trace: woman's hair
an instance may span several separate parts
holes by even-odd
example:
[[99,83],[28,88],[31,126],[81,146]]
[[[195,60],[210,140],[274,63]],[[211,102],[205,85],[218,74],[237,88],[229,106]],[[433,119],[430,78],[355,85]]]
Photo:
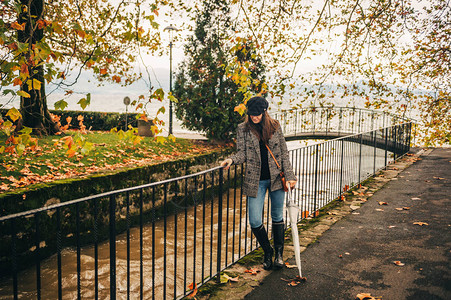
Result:
[[[268,143],[269,140],[280,126],[278,121],[270,117],[267,111],[265,111],[262,115],[262,119],[260,123],[256,124],[252,121],[249,115],[246,116],[246,118],[245,122],[247,129],[254,133],[258,138],[266,143]],[[261,131],[259,130],[258,126],[261,126]]]

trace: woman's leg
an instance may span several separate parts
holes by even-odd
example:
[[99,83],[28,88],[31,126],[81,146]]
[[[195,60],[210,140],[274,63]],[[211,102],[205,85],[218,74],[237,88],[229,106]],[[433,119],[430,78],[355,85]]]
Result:
[[249,221],[251,228],[259,228],[262,224],[262,216],[265,199],[266,192],[270,184],[270,180],[261,180],[259,183],[257,197],[248,197],[248,209]]
[[272,228],[274,239],[275,258],[274,259],[274,267],[278,269],[283,267],[283,256],[284,240],[285,226],[283,218],[283,210],[285,195],[284,189],[280,189],[270,193],[271,203],[271,208]]
[[257,197],[248,197],[248,209],[249,221],[253,233],[257,239],[258,242],[261,246],[264,252],[264,259],[263,266],[266,270],[272,268],[272,260],[273,250],[270,244],[268,237],[267,232],[262,222],[262,215],[264,203],[264,199],[266,194],[266,190],[268,189],[270,182],[269,180],[264,180],[259,182],[259,187]]

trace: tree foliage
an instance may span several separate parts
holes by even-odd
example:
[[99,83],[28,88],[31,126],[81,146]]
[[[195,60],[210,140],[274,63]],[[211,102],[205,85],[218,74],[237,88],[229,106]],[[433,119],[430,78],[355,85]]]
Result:
[[[25,0],[1,0],[0,5],[1,18],[0,23],[0,75],[1,85],[0,90],[4,96],[9,95],[11,101],[16,97],[20,97],[20,112],[17,127],[9,123],[2,124],[4,133],[27,127],[32,129],[35,134],[53,134],[61,131],[48,112],[45,86],[51,82],[70,96],[73,92],[72,87],[76,84],[82,71],[91,72],[99,82],[107,81],[125,85],[130,84],[141,76],[135,69],[142,52],[152,53],[159,49],[160,37],[155,19],[161,1],[125,1],[69,0],[61,1]],[[78,103],[84,108],[90,103],[90,93]],[[63,109],[68,104],[63,99],[56,103],[55,107]]]
[[[242,63],[232,55],[239,48],[243,49],[251,45],[254,58],[260,59],[266,70],[265,81],[270,99],[284,109],[310,105],[336,104],[381,109],[418,119],[422,129],[421,141],[429,145],[449,143],[450,103],[450,5],[448,0],[421,1],[417,0],[278,0],[272,1],[250,0],[224,0],[221,5],[229,12],[227,22],[216,22],[209,35],[217,31],[225,64],[203,66],[199,71],[209,71],[198,79],[207,82],[212,70],[233,81],[240,93],[246,93],[256,78],[251,64]],[[171,14],[194,20],[194,27],[184,26],[199,35],[198,22],[204,12],[203,0],[180,1],[172,0],[117,2],[86,0],[47,1],[42,14],[25,22],[18,18],[27,14],[22,9],[38,0],[1,0],[0,5],[2,16],[0,23],[1,90],[5,94],[26,97],[30,90],[28,84],[36,92],[44,87],[44,83],[55,82],[69,94],[81,70],[90,70],[98,79],[127,84],[141,75],[134,72],[133,66],[141,50],[158,51],[160,43],[155,17],[159,6],[168,4]],[[34,44],[19,40],[17,32],[26,32],[27,22],[32,31],[43,30],[43,40]],[[43,66],[43,80],[30,77],[31,63]],[[195,66],[193,58],[189,58],[180,69],[184,79],[190,78],[188,69]],[[161,100],[163,93],[152,91],[152,98]],[[211,14],[211,21],[224,16]],[[184,124],[194,130],[191,120]],[[243,105],[237,105],[237,110],[243,113]],[[197,93],[203,94],[207,91],[199,89]],[[210,96],[216,96],[216,92],[210,91]],[[183,81],[188,85],[198,83]],[[206,124],[212,121],[206,118]]]
[[[284,110],[309,105],[341,105],[365,107],[385,110],[417,119],[423,131],[419,141],[429,144],[449,143],[450,89],[450,6],[447,0],[418,1],[392,0],[325,0],[321,1],[305,0],[284,0],[268,1],[246,0],[230,0],[229,6],[232,13],[231,20],[234,27],[233,37],[243,45],[251,38],[257,55],[266,67],[268,90],[271,99]],[[179,8],[188,12],[194,4]]]
[[178,101],[176,105],[176,115],[188,129],[205,132],[208,138],[229,142],[234,134],[238,124],[242,119],[241,115],[235,112],[235,107],[242,108],[244,102],[253,94],[261,92],[264,87],[264,67],[260,60],[255,53],[255,46],[250,39],[241,44],[241,39],[231,40],[231,34],[233,29],[230,19],[230,12],[227,3],[222,0],[206,0],[196,12],[197,19],[194,34],[190,36],[185,47],[186,60],[180,65],[175,84],[174,94]]

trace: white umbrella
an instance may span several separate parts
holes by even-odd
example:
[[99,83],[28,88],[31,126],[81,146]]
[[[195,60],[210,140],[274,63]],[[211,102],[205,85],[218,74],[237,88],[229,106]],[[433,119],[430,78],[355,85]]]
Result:
[[286,206],[288,210],[290,220],[292,236],[293,240],[295,256],[296,264],[298,268],[299,272],[299,276],[301,280],[302,278],[301,264],[300,253],[300,247],[298,231],[297,223],[299,211],[299,207],[295,202],[292,196],[291,195],[291,188],[292,187],[288,186],[287,198],[287,202]]

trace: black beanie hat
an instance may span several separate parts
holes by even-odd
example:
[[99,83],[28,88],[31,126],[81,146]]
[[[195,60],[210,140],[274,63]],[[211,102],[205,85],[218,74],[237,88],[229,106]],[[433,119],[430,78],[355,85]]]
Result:
[[246,105],[247,107],[247,114],[255,116],[259,115],[263,113],[267,110],[268,106],[268,102],[265,98],[257,96],[250,99],[249,99]]

